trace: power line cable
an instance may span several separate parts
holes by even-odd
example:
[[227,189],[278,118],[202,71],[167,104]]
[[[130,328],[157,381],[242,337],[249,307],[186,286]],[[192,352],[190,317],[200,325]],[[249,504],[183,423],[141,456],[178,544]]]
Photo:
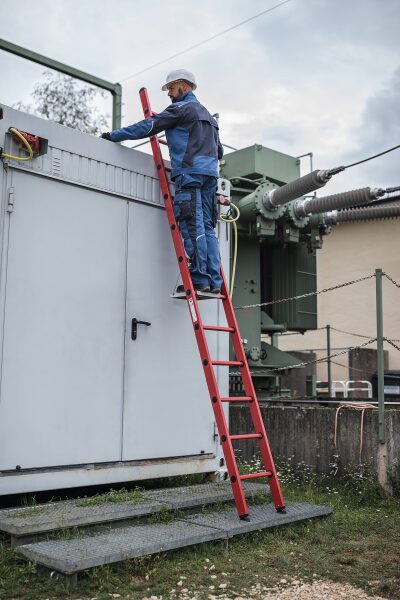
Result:
[[222,31],[185,49],[164,59],[145,68],[141,70],[136,72],[129,76],[120,80],[122,82],[126,81],[158,66],[167,62],[172,59],[182,55],[223,35],[235,29],[272,11],[287,3],[291,2],[293,0],[285,0],[273,6]]
[[[350,164],[348,165],[338,167],[331,170],[329,172],[330,175],[334,175],[345,170],[346,169],[366,162],[393,151],[399,148],[400,148],[400,144],[399,144],[382,152],[364,159]],[[387,188],[393,191],[394,191],[399,188]]]

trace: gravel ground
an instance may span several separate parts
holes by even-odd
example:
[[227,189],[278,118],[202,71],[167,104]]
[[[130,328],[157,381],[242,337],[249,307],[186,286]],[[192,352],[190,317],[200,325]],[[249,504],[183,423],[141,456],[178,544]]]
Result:
[[[348,600],[386,600],[378,596],[369,596],[362,590],[353,587],[347,584],[343,584],[326,581],[316,581],[311,584],[299,584],[293,583],[289,588],[272,588],[271,590],[251,589],[248,597],[237,597],[236,600],[252,600],[257,598],[264,600],[338,600],[345,598]],[[221,596],[218,596],[218,600],[222,600]],[[211,596],[208,597],[212,600]]]
[[[240,596],[237,592],[230,594],[228,590],[229,584],[223,584],[210,586],[208,596],[208,600],[340,600],[344,599],[349,600],[387,600],[379,596],[372,596],[368,595],[361,589],[355,588],[348,584],[344,584],[327,581],[322,581],[318,580],[311,583],[303,583],[296,580],[289,581],[282,581],[280,586],[276,586],[272,588],[268,588],[261,584],[257,584],[248,589],[242,591]],[[205,598],[205,590],[200,591],[185,588],[178,590],[171,590],[169,598],[176,598],[180,600],[197,600],[200,598]],[[141,598],[143,600],[163,600],[162,596],[149,596]]]

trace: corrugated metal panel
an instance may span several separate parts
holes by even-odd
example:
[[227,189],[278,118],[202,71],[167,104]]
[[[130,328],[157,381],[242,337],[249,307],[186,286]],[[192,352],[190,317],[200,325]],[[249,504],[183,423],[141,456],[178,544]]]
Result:
[[158,180],[153,177],[131,170],[120,167],[54,147],[49,145],[48,153],[36,159],[31,163],[24,164],[23,168],[46,175],[59,178],[68,182],[79,184],[121,195],[133,200],[139,200],[163,206]]
[[[316,258],[313,254],[309,254],[306,245],[302,244],[281,246],[271,249],[272,284],[272,299],[279,299],[288,298],[316,291]],[[305,330],[317,328],[317,297],[313,296],[272,305],[272,317],[275,323],[284,323],[291,330]]]

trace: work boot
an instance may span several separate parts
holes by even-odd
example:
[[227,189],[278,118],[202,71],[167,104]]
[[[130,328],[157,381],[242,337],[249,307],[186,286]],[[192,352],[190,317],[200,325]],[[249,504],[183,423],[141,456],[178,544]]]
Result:
[[[210,293],[210,286],[201,284],[194,284],[193,286],[195,291],[198,292]],[[179,285],[178,287],[177,285],[176,291],[177,293],[181,293],[186,291],[185,287],[183,285]]]

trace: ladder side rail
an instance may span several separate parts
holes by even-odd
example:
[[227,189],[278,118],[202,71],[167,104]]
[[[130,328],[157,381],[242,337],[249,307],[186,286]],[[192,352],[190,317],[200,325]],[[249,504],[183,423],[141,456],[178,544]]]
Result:
[[[158,138],[155,134],[150,139],[151,145],[162,192],[174,246],[183,283],[186,293],[186,298],[204,371],[208,389],[212,402],[213,410],[221,441],[226,440],[222,445],[225,459],[239,516],[247,515],[248,511],[232,444],[229,437],[229,431],[212,363],[196,297],[188,266],[182,239],[174,215],[172,197]],[[139,93],[145,116],[152,114],[146,88],[142,88]]]
[[285,504],[278,479],[265,427],[248,365],[231,299],[229,293],[224,271],[221,264],[221,274],[223,279],[222,292],[226,297],[222,301],[225,312],[228,325],[234,328],[232,335],[232,340],[236,358],[243,363],[243,367],[239,367],[244,386],[245,396],[253,397],[253,401],[248,403],[253,423],[256,433],[261,433],[263,437],[259,440],[260,450],[266,469],[272,473],[269,479],[269,483],[273,500],[276,508],[281,509],[285,509]]

